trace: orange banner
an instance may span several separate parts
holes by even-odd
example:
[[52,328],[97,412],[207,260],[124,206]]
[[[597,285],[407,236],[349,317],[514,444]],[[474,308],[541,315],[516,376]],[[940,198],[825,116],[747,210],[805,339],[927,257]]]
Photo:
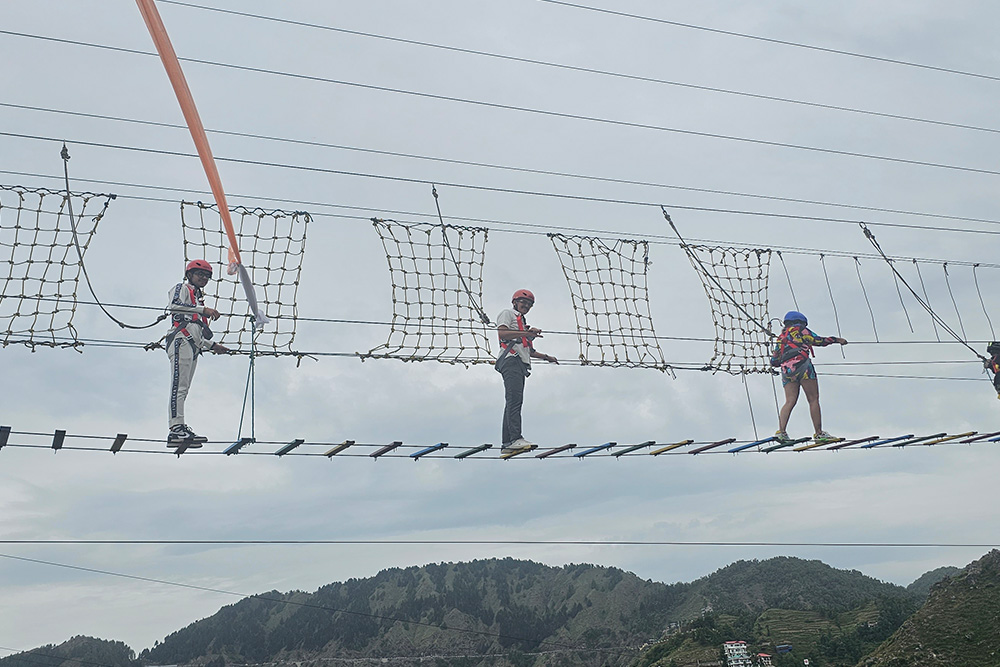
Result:
[[233,226],[226,198],[216,164],[202,123],[186,80],[161,18],[152,0],[136,0],[138,6],[164,66],[179,103],[213,193],[229,242],[229,273],[234,274],[241,262],[237,239]]

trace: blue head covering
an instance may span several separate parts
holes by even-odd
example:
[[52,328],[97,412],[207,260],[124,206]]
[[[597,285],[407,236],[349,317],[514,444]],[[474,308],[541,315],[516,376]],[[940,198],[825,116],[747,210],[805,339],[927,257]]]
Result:
[[801,322],[806,325],[808,325],[808,321],[806,316],[800,312],[792,310],[786,313],[783,319],[784,323],[793,322]]

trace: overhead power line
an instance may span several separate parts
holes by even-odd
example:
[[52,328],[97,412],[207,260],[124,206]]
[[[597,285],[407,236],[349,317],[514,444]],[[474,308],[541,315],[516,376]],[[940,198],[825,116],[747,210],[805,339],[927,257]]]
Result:
[[796,105],[807,107],[866,115],[884,118],[992,133],[1000,133],[1000,129],[851,107],[813,102],[791,98],[675,81],[659,78],[593,68],[505,54],[397,37],[321,24],[210,6],[176,0],[160,0],[160,4],[169,4],[234,16],[379,40],[501,60],[627,80],[649,83]]
[[389,545],[398,546],[509,546],[532,545],[555,546],[636,546],[651,547],[672,546],[715,547],[772,547],[873,548],[999,548],[1000,543],[922,542],[799,542],[777,541],[717,541],[695,540],[529,540],[433,539],[254,539],[226,540],[201,539],[0,539],[0,544],[36,545],[263,545],[287,546],[292,545],[352,545],[375,546]]
[[[851,209],[958,221],[1000,224],[1000,220],[925,212],[901,209],[797,198],[653,182],[516,166],[376,149],[246,132],[216,129],[205,129],[211,134],[249,138],[300,145],[435,162],[465,166],[471,166],[523,173],[552,176],[616,184],[632,185],[718,195]],[[186,125],[155,121],[18,104],[0,101],[0,107],[42,112],[172,129],[187,130]]]
[[540,0],[550,4],[563,6],[645,21],[753,40],[775,44],[886,63],[1000,82],[1000,76],[997,76],[916,62],[809,44],[714,28],[653,17],[585,5],[559,0]]
[[[1000,175],[1000,171],[982,168],[851,151],[732,135],[592,116],[460,97],[363,83],[331,78],[187,57],[180,57],[180,61],[236,70],[332,84],[361,89],[456,103],[484,108],[498,109],[567,120],[575,120],[613,126],[670,133],[742,143],[848,157],[981,174]],[[154,52],[5,30],[0,30],[0,34],[146,56],[156,56]]]

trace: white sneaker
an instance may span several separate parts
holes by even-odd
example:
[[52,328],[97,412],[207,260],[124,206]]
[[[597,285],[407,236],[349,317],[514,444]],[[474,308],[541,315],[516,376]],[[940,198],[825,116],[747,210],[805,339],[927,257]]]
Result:
[[537,445],[523,438],[520,438],[502,447],[501,455],[510,454],[521,453],[535,449]]

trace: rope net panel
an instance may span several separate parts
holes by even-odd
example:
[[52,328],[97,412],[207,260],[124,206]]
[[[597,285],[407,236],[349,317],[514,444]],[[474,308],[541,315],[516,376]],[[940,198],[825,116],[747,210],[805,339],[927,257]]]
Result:
[[617,240],[610,246],[598,238],[549,234],[568,284],[573,305],[580,348],[580,361],[585,365],[654,368],[665,372],[668,368],[656,339],[649,307],[647,286],[648,256],[648,243],[644,241]]
[[[296,334],[297,294],[305,248],[307,227],[312,218],[308,213],[240,207],[230,207],[243,264],[256,288],[259,305],[271,322],[263,329],[257,331],[254,343],[258,352],[266,354],[294,354],[290,348]],[[223,270],[216,272],[206,294],[206,304],[219,310],[222,316],[212,327],[219,341],[228,347],[247,349],[251,345],[252,318],[237,275],[229,275]],[[228,244],[217,205],[181,201],[181,209],[185,262],[194,259],[204,259],[216,266],[226,267]]]
[[711,306],[716,338],[713,357],[705,368],[735,374],[759,372],[771,373],[769,361],[772,336],[765,326],[768,321],[768,281],[771,250],[685,245],[684,248],[700,278]]
[[81,268],[80,254],[84,255],[114,195],[73,192],[72,201],[81,253],[75,247],[66,194],[52,190],[0,185],[0,254],[6,265],[0,298],[0,334],[2,345],[23,344],[33,349],[36,345],[80,348],[76,330],[73,326]]
[[381,240],[389,267],[393,313],[387,342],[363,354],[361,358],[393,358],[405,361],[437,361],[447,363],[493,363],[489,342],[489,319],[482,309],[482,274],[488,229],[428,223],[405,224],[390,220],[372,219],[373,225]]

